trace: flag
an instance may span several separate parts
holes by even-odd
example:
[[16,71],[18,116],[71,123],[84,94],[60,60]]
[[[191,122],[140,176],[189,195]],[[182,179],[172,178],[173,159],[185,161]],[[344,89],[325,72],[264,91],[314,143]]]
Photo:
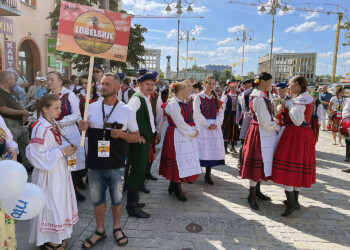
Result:
[[189,60],[192,61],[197,58],[192,57],[188,57]]
[[237,64],[238,63],[233,63],[233,69]]
[[179,56],[184,60],[186,60],[184,56]]

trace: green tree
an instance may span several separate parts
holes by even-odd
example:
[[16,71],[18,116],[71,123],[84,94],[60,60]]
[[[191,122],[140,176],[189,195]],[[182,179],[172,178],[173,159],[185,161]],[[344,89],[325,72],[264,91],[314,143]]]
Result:
[[220,72],[214,69],[213,71],[212,69],[212,73],[215,80],[218,81],[220,78]]
[[193,65],[189,71],[193,72],[194,71],[199,71],[200,72],[205,70],[203,68],[196,65]]
[[[130,27],[130,33],[128,50],[127,57],[127,63],[129,63],[135,68],[139,68],[139,63],[143,63],[144,61],[142,58],[146,51],[143,45],[145,39],[143,35],[148,30],[139,24],[134,24],[136,25]],[[75,66],[74,65],[74,69],[78,69],[80,71],[88,69],[90,57],[83,55],[76,55],[78,56],[73,58],[74,54],[66,52],[62,54],[64,59],[73,59],[72,62]],[[61,2],[56,0],[57,5],[53,12],[52,11],[46,19],[51,19],[51,24],[53,27],[57,25],[59,18]],[[67,1],[89,6],[96,5],[100,8],[102,8],[102,0],[65,0]],[[110,60],[111,68],[120,68],[124,73],[130,74],[127,69],[127,64],[123,62],[116,61]],[[113,11],[118,12],[118,7],[116,1],[110,1],[110,10]],[[95,57],[95,64],[102,64],[104,59]],[[127,13],[124,11],[119,11],[122,13]]]
[[255,73],[252,71],[247,73],[246,79],[250,79]]
[[230,70],[224,70],[221,75],[220,79],[221,81],[225,81],[232,78],[232,74]]
[[341,27],[341,28],[346,30],[344,35],[345,41],[345,42],[341,44],[344,46],[350,46],[350,21],[348,21],[344,23]]

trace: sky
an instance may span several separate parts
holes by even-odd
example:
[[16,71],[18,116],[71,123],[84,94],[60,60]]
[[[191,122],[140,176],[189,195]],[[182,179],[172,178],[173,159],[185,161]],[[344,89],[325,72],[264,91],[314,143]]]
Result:
[[[194,17],[192,18],[180,18],[180,30],[196,30],[195,41],[189,40],[189,57],[195,57],[196,60],[188,61],[188,69],[195,63],[200,67],[208,64],[231,65],[239,62],[242,58],[242,40],[237,41],[236,31],[242,28],[253,29],[252,40],[245,43],[245,50],[244,75],[250,71],[257,72],[258,64],[258,58],[264,56],[270,52],[272,24],[272,16],[266,13],[262,15],[258,11],[258,6],[231,3],[227,0],[195,0],[191,7],[195,10],[191,13],[186,12],[188,5],[185,0],[182,0],[183,6],[183,12],[182,17]],[[281,11],[277,12],[275,19],[274,40],[273,51],[277,53],[290,52],[302,53],[309,52],[317,52],[316,75],[332,74],[333,54],[335,46],[337,15],[301,11],[295,10],[285,14]],[[177,19],[169,18],[133,18],[132,24],[140,24],[149,30],[145,35],[145,48],[161,48],[161,70],[165,73],[166,65],[166,56],[170,54],[172,71],[176,71],[177,36]],[[139,16],[169,16],[164,9],[168,6],[164,0],[122,0],[122,8],[131,14]],[[284,2],[291,2],[287,5],[296,8],[310,8],[338,12],[335,4],[339,4],[341,12],[347,11],[346,16],[350,19],[350,0],[310,0],[309,5],[307,0],[284,0]],[[345,31],[341,29],[338,54],[337,73],[345,76],[345,73],[350,72],[350,46],[342,46]],[[180,56],[186,57],[186,41],[181,41],[180,46]],[[239,3],[250,3],[259,4],[259,0],[240,0]],[[237,74],[241,74],[241,66],[236,66],[233,70]],[[185,61],[180,58],[180,70],[185,68]],[[169,6],[174,10],[170,15],[175,16],[175,5],[177,1]],[[189,4],[194,0],[187,0]],[[271,0],[260,0],[266,2]],[[345,17],[342,22],[347,21]],[[173,0],[166,0],[167,3]],[[201,16],[205,18],[195,18]]]

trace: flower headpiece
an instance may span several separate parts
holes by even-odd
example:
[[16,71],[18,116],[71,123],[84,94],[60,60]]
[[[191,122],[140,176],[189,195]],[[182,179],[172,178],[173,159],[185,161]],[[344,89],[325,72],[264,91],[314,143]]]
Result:
[[174,82],[171,86],[172,92],[175,92],[176,86],[178,86],[178,82]]
[[256,87],[257,86],[260,84],[260,80],[259,76],[257,76],[254,81]]

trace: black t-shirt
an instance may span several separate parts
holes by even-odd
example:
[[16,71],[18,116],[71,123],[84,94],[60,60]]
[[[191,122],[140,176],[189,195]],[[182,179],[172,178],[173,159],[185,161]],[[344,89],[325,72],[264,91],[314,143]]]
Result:
[[[6,91],[1,87],[0,88],[0,107],[5,107],[16,110],[23,110],[19,102],[20,101],[18,96],[16,95],[14,91],[10,89],[10,93]],[[22,116],[21,115],[17,115],[13,116],[14,115],[8,115],[1,113],[2,117],[5,118],[9,118],[17,120],[22,120]]]

